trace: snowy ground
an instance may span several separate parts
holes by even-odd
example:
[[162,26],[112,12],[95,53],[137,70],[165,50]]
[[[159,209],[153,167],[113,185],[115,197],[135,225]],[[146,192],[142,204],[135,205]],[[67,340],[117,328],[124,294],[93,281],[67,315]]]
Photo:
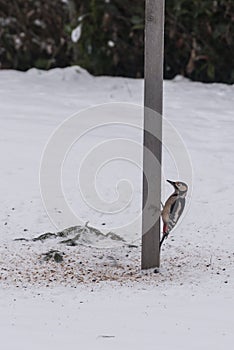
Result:
[[[73,113],[94,105],[110,102],[142,103],[143,82],[139,80],[100,77],[95,79],[78,67],[41,72],[33,69],[26,73],[11,71],[0,71],[1,164],[0,175],[1,208],[0,265],[0,325],[1,343],[4,350],[61,349],[68,345],[71,350],[81,346],[87,349],[135,349],[146,347],[153,350],[158,346],[165,349],[216,349],[231,348],[234,341],[234,319],[233,315],[234,299],[234,239],[232,227],[234,216],[234,207],[232,199],[234,181],[232,155],[234,145],[233,128],[234,87],[217,84],[209,85],[190,82],[180,78],[165,83],[165,115],[180,133],[190,154],[194,173],[193,189],[189,194],[190,205],[182,222],[164,245],[161,258],[161,268],[159,272],[140,272],[140,231],[136,224],[134,232],[122,231],[125,241],[101,247],[95,245],[62,246],[58,241],[53,239],[43,242],[13,241],[14,237],[31,239],[45,232],[56,232],[44,209],[40,195],[39,180],[40,161],[46,142],[56,127]],[[83,205],[70,184],[68,176],[72,161],[68,159],[66,177],[68,201],[77,209],[77,202],[83,220],[107,232],[119,223],[124,224],[127,219],[135,217],[140,209],[141,177],[139,170],[120,162],[113,165],[113,178],[103,185],[101,180],[109,176],[109,171],[98,180],[102,194],[108,200],[112,200],[115,194],[111,189],[126,171],[135,187],[133,200],[126,213],[113,216],[104,216]],[[113,134],[113,129],[88,135],[78,145],[77,162],[85,151],[98,140],[104,141]],[[44,261],[44,253],[51,249],[57,249],[63,253],[63,262]],[[129,129],[116,128],[117,132],[139,142],[141,136]],[[165,177],[174,179],[174,170],[164,162]],[[54,208],[56,217],[61,215],[59,208]],[[165,187],[164,197],[170,192],[171,188]]]

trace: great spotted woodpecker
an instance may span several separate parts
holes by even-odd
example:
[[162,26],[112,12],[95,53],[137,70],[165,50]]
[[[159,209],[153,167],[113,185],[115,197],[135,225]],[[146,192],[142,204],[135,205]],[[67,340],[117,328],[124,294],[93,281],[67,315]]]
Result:
[[167,180],[174,188],[175,190],[173,194],[168,198],[164,206],[161,214],[163,223],[163,236],[160,243],[160,247],[167,236],[174,227],[178,221],[184,209],[185,205],[185,199],[188,189],[188,185],[183,182],[178,182],[180,181],[175,182],[168,180]]

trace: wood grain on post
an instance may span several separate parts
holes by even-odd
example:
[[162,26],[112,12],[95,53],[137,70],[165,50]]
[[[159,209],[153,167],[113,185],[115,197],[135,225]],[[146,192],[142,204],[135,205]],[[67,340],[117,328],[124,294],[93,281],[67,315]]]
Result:
[[[159,247],[160,239],[160,216],[159,216],[161,204],[161,168],[162,146],[161,142],[162,138],[162,127],[163,89],[163,68],[164,46],[164,6],[165,0],[146,0],[145,31],[145,99],[144,103],[146,107],[144,113],[144,141],[143,164],[144,172],[148,177],[143,176],[143,207],[142,228],[142,269],[146,269],[160,266],[160,251]],[[159,165],[156,170],[152,165],[149,155],[146,149],[150,150],[158,161]],[[153,129],[156,130],[159,137],[155,137],[147,131],[152,129],[152,112],[150,110],[157,112],[153,121],[154,124]],[[152,207],[157,213],[155,222],[152,227],[148,229],[149,223],[152,218]],[[151,192],[150,201],[145,209],[149,187]]]

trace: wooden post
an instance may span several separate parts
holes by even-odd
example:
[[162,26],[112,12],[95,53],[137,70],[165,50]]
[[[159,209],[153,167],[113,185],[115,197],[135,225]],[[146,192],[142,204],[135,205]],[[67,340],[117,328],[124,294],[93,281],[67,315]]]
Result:
[[[164,8],[165,0],[146,0],[145,44],[145,99],[144,103],[146,108],[144,114],[144,147],[143,162],[144,174],[148,174],[143,176],[143,204],[142,227],[142,269],[146,269],[160,266],[160,251],[159,247],[160,237],[160,216],[159,216],[161,204],[161,162],[162,146],[161,142],[162,138],[162,120],[163,80],[164,34]],[[155,169],[151,163],[148,150],[150,150],[160,165]],[[157,137],[148,132],[152,129],[152,114],[156,117],[153,120],[153,129],[157,131]],[[149,229],[149,223],[152,218],[154,214],[156,219],[152,227]],[[147,202],[148,193],[150,190],[150,201]],[[154,209],[154,213],[152,214],[152,208]],[[156,112],[155,116],[152,110]]]

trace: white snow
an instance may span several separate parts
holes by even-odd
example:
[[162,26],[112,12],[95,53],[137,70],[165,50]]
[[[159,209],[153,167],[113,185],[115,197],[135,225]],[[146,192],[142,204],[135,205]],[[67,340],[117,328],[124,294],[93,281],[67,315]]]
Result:
[[112,48],[115,46],[115,43],[111,40],[108,41],[108,46]]
[[[131,202],[124,210],[113,215],[101,214],[84,203],[76,187],[78,166],[85,155],[98,143],[121,137],[140,143],[142,136],[140,132],[124,126],[101,128],[82,137],[72,149],[64,165],[64,190],[68,201],[74,211],[79,213],[81,219],[105,233],[112,231],[122,236],[126,242],[109,246],[105,245],[94,247],[79,245],[75,247],[63,246],[56,240],[51,239],[45,242],[17,241],[12,239],[22,237],[31,239],[45,232],[58,232],[46,214],[40,195],[39,177],[40,163],[44,148],[52,132],[71,115],[92,106],[113,102],[143,103],[143,80],[103,77],[94,78],[78,66],[64,69],[56,69],[46,72],[33,69],[25,73],[13,71],[0,71],[1,167],[0,172],[1,213],[0,260],[0,328],[1,342],[3,350],[56,349],[75,349],[81,347],[88,349],[156,349],[231,349],[234,342],[234,247],[233,224],[234,214],[233,195],[234,179],[233,175],[234,123],[233,119],[234,87],[220,84],[193,83],[180,77],[165,83],[164,115],[179,132],[190,154],[194,175],[193,183],[189,183],[188,207],[183,219],[165,243],[162,251],[160,272],[140,272],[140,231],[139,222],[134,226],[135,232],[122,228],[139,214],[141,199],[141,172],[135,165],[119,159],[99,171],[96,185],[99,194],[108,202],[118,199],[116,183],[127,176],[133,188]],[[164,178],[175,179],[177,172],[166,149],[164,149]],[[42,254],[51,249],[57,249],[63,252],[64,261],[60,264],[53,261],[44,262]],[[164,199],[172,190],[165,183],[163,195]],[[59,221],[62,214],[59,207],[54,209]],[[136,248],[127,246],[130,241]],[[87,121],[81,118],[82,126]]]
[[71,37],[73,43],[77,43],[79,40],[81,36],[82,32],[82,26],[80,23],[76,28],[72,30]]

